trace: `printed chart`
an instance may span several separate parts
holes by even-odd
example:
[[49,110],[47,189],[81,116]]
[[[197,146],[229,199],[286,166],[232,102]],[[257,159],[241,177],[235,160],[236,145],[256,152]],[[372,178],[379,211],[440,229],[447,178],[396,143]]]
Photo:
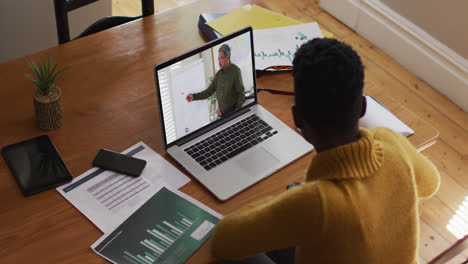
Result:
[[92,247],[98,254],[115,263],[143,264],[162,263],[183,263],[202,244],[206,241],[211,234],[215,225],[220,219],[166,188],[162,188],[146,203],[110,234],[105,236],[95,243]]
[[273,66],[292,66],[292,62],[294,58],[294,55],[301,45],[309,40],[316,38],[322,38],[323,36],[317,23],[313,22],[314,23],[309,23],[290,26],[258,30],[254,30],[255,56],[255,66],[257,70],[263,70]]

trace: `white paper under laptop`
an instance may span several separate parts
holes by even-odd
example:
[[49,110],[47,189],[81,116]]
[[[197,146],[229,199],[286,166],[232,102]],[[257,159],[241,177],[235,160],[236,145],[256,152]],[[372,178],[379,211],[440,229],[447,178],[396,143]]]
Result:
[[[160,108],[160,116],[164,146],[168,153],[219,199],[225,200],[270,175],[291,162],[311,151],[313,146],[257,103],[253,41],[252,29],[249,27],[206,44],[200,47],[155,66],[154,70],[157,92]],[[188,100],[186,96],[206,90],[213,81],[220,86],[213,89],[220,94],[212,93],[200,100]],[[230,63],[240,70],[229,70],[221,64],[226,56],[230,57]],[[219,51],[223,44],[229,45],[230,55]],[[217,100],[218,96],[222,102],[224,110],[220,110],[220,104]],[[244,95],[238,90],[243,88]]]

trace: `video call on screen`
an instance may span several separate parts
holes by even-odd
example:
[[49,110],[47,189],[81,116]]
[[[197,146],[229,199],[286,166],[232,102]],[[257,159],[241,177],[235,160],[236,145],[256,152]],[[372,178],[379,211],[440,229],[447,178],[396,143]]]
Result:
[[[218,57],[219,53],[219,48],[224,44],[228,45],[231,53],[230,62],[240,68],[241,73],[241,77],[244,88],[244,95],[246,97],[254,92],[252,56],[250,34],[248,32],[239,36],[205,50],[193,56],[187,58],[162,69],[157,72],[163,117],[167,144],[193,132],[220,118],[220,113],[215,94],[207,99],[188,102],[187,97],[190,94],[198,93],[207,89],[216,74],[220,69]],[[255,99],[246,99],[243,105],[250,103]]]

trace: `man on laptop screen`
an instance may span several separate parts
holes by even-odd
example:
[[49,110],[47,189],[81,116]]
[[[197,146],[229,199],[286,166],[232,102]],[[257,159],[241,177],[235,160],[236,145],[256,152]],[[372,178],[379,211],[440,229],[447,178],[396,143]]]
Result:
[[250,45],[247,33],[231,40],[203,51],[199,52],[157,72],[161,92],[168,95],[161,98],[163,105],[171,105],[171,107],[163,110],[164,119],[169,122],[165,122],[165,131],[169,143],[177,139],[187,135],[208,124],[219,119],[222,115],[226,115],[243,106],[253,102],[253,99],[245,100],[245,95],[253,92],[253,82]]
[[187,95],[187,101],[190,102],[194,100],[201,100],[206,99],[213,95],[216,91],[216,98],[220,109],[219,116],[221,116],[241,107],[245,100],[244,93],[244,89],[241,72],[238,66],[230,62],[231,53],[228,44],[224,44],[219,48],[218,55],[218,59],[220,70],[215,75],[213,80],[207,89],[201,92]]

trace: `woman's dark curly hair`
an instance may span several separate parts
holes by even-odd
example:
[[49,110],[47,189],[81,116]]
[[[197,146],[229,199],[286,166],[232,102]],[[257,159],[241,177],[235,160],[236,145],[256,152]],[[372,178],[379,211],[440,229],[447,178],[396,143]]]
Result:
[[364,82],[364,67],[358,54],[348,45],[334,39],[318,38],[305,43],[297,50],[293,63],[293,70],[296,108],[303,116],[308,123],[318,129],[318,133],[338,132],[357,128],[362,106],[362,97]]

